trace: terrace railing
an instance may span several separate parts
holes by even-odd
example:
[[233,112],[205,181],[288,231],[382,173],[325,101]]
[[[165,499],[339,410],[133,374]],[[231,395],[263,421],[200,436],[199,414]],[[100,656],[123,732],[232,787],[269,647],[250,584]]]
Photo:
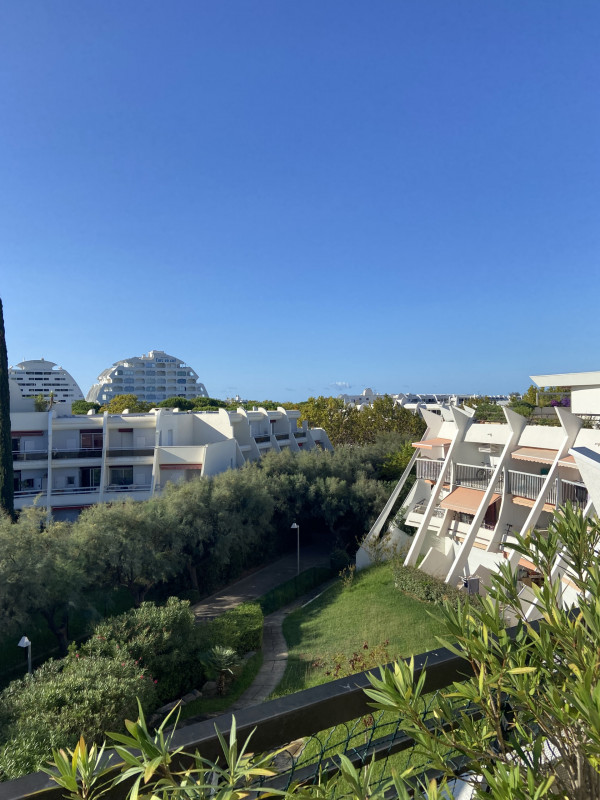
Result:
[[[468,487],[483,490],[487,489],[492,479],[494,471],[494,467],[485,466],[471,465],[460,463],[456,463],[454,471],[454,483],[458,486]],[[503,475],[501,474],[496,484],[495,491],[499,493],[503,492]]]
[[579,482],[574,482],[566,480],[561,480],[561,503],[564,504],[568,502],[581,509],[584,510],[588,502],[588,491],[584,484]]
[[[508,470],[508,492],[516,496],[532,500],[537,500],[547,476],[541,475],[535,475],[518,471]],[[550,489],[545,499],[545,503],[556,505],[557,497],[556,487],[554,484]]]
[[[300,745],[288,751],[289,758],[279,758],[278,774],[267,781],[271,788],[285,789],[293,782],[313,782],[336,771],[339,763],[336,757],[343,752],[357,768],[375,759],[378,763],[378,779],[383,780],[389,773],[389,760],[401,752],[403,768],[414,764],[420,772],[427,772],[428,766],[415,752],[415,741],[403,731],[402,719],[388,713],[373,712],[363,691],[370,686],[366,671],[319,686],[244,709],[235,714],[239,741],[244,741],[252,732],[251,749],[254,753],[271,752],[293,742]],[[435,723],[431,709],[435,693],[468,676],[468,664],[443,647],[415,657],[415,681],[419,678],[426,664],[425,702],[421,717],[432,728]],[[215,727],[228,738],[233,715],[227,714],[220,717],[188,725],[175,733],[171,743],[173,749],[180,748],[187,752],[199,752],[203,757],[214,760],[222,755]],[[0,785],[0,800],[61,800],[63,792],[41,772]],[[123,800],[122,784],[106,793],[107,800]],[[188,763],[179,755],[173,765],[176,769]],[[114,775],[120,771],[115,763]],[[457,754],[448,753],[448,759]]]
[[443,461],[436,461],[424,458],[416,458],[416,475],[417,479],[429,480],[435,482],[438,480],[443,465]]

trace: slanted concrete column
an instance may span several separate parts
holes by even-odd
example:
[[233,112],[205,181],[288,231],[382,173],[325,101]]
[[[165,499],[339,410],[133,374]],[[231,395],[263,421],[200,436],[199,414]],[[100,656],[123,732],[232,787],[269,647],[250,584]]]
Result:
[[[581,420],[566,410],[556,407],[556,411],[564,431],[565,435],[554,461],[544,482],[541,490],[522,528],[522,534],[534,528],[542,511],[547,496],[555,480],[558,476],[559,463],[568,453],[576,439],[582,424]],[[509,556],[509,562],[513,568],[517,567],[521,554],[514,550]]]
[[455,433],[449,448],[438,478],[431,494],[422,522],[414,536],[413,541],[404,562],[406,566],[415,566],[423,545],[434,510],[438,504],[440,492],[450,469],[454,454],[459,444],[464,441],[465,435],[472,421],[473,410],[462,410],[452,406],[451,411],[456,427]]
[[[491,500],[496,485],[513,451],[517,445],[526,424],[525,418],[504,407],[504,411],[510,431],[510,436],[504,448],[500,459],[494,471],[488,487],[484,493],[483,497],[466,536],[460,547],[446,578],[446,583],[453,585],[458,581],[464,569]],[[506,481],[502,493],[506,494]]]
[[102,445],[101,468],[99,496],[99,502],[104,502],[106,488],[107,466],[106,460],[107,458],[108,436],[108,411],[103,412],[103,425],[102,429],[103,433]]
[[[360,548],[363,552],[365,559],[365,565],[369,560],[368,556],[364,548],[364,546],[377,539],[388,519],[392,509],[411,472],[419,453],[416,448],[407,466],[385,505],[369,532],[364,538]],[[423,437],[424,439],[436,437],[442,425],[443,421],[442,417],[422,409],[421,413],[427,425],[426,431]]]

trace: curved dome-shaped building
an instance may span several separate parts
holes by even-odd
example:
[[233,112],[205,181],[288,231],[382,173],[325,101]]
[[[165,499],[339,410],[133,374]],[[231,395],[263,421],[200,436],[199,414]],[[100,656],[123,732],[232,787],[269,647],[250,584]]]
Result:
[[207,391],[194,370],[179,359],[159,350],[152,350],[146,355],[129,358],[116,362],[98,376],[98,381],[89,391],[86,399],[91,402],[108,403],[113,397],[123,394],[134,394],[140,400],[152,403],[157,403],[170,397],[179,396],[191,399],[198,397],[208,397]]
[[55,403],[70,403],[76,400],[83,400],[84,396],[75,379],[65,370],[53,362],[42,359],[36,360],[30,360],[19,363],[15,366],[9,367],[9,378],[15,381],[20,390],[22,397],[36,397],[42,394],[46,399],[52,394]]

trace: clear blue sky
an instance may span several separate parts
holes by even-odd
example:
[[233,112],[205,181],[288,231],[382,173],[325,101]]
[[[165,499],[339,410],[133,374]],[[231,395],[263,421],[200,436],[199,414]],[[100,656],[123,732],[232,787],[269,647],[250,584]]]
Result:
[[9,363],[42,356],[68,368],[86,392],[101,370],[121,358],[161,348],[195,367],[211,395],[294,400],[347,390],[498,392],[525,389],[529,374],[600,369],[598,322],[600,314],[600,4],[596,1],[292,0],[6,0],[0,7],[0,295],[4,301]]

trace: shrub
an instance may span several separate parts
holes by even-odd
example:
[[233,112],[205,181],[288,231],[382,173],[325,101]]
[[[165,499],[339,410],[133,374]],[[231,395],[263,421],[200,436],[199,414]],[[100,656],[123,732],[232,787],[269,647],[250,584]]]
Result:
[[72,747],[82,734],[88,741],[101,741],[107,730],[122,731],[124,718],[136,718],[138,711],[136,696],[140,701],[143,709],[152,709],[156,704],[156,687],[151,676],[130,658],[116,659],[100,655],[85,656],[75,653],[59,661],[49,661],[29,676],[11,683],[0,695],[0,710],[3,746],[0,751],[0,778],[7,780],[38,769],[48,759],[52,748]]
[[216,646],[231,648],[241,655],[252,650],[258,650],[262,647],[263,624],[264,618],[260,606],[256,603],[245,603],[229,611],[204,625],[200,630],[199,636],[202,649],[207,650]]
[[[395,588],[422,601],[442,606],[446,602],[450,603],[453,607],[457,606],[459,599],[464,598],[464,594],[454,587],[450,586],[439,579],[429,575],[416,567],[405,566],[399,558],[394,558],[392,565]],[[476,600],[472,596],[470,600]]]
[[80,649],[85,655],[98,654],[116,657],[120,654],[126,654],[149,670],[157,681],[157,692],[160,700],[167,700],[180,696],[202,679],[203,671],[197,656],[199,639],[194,617],[188,602],[171,597],[163,607],[146,601],[138,608],[108,619],[97,625],[90,640]]

